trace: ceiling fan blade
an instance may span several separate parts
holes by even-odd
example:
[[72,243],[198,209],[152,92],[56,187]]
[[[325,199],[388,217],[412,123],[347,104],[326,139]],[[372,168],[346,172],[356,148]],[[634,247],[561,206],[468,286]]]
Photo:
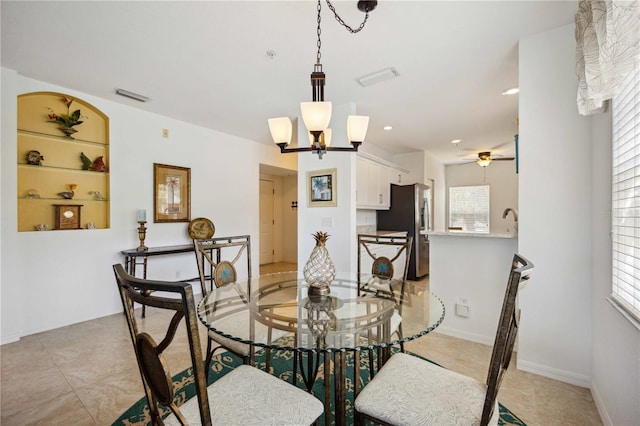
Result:
[[496,158],[492,157],[491,160],[494,161],[511,161],[515,159],[515,157],[500,157]]

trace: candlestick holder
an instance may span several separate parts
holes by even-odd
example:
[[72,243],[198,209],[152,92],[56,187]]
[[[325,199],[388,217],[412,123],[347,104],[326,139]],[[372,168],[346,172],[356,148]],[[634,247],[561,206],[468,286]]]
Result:
[[140,242],[140,243],[137,249],[139,251],[144,251],[148,250],[148,247],[144,245],[144,241],[146,236],[146,230],[147,228],[145,227],[146,221],[138,221],[139,225],[138,230],[138,235]]

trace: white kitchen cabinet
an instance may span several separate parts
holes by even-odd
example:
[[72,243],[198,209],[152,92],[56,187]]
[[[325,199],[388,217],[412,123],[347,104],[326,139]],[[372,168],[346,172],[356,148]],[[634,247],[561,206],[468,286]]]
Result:
[[392,168],[388,171],[390,172],[389,179],[390,183],[398,185],[404,185],[409,184],[408,179],[408,173],[403,170],[396,168]]
[[356,202],[357,208],[366,209],[389,209],[390,194],[389,168],[385,165],[373,161],[366,158],[358,157],[357,160],[356,173],[357,183]]

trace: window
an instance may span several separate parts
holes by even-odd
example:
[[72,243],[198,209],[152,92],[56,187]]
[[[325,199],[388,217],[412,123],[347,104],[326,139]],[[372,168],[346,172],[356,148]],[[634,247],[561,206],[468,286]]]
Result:
[[636,325],[640,325],[640,61],[624,81],[619,94],[613,98],[612,109],[613,141],[613,158],[612,171],[613,175],[612,196],[612,247],[613,251],[612,292],[611,299]]
[[449,187],[449,229],[466,232],[481,233],[489,233],[489,185],[471,186]]

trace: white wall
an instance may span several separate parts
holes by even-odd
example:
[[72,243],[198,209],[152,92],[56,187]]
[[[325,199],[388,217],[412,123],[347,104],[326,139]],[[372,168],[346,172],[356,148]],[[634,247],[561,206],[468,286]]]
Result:
[[428,152],[424,152],[425,175],[425,179],[432,179],[434,182],[433,194],[434,198],[434,231],[440,231],[445,230],[446,226],[446,217],[445,213],[446,199],[446,184],[445,167],[438,159]]
[[451,186],[490,185],[490,233],[499,234],[508,234],[514,232],[514,217],[510,212],[506,219],[501,218],[506,207],[518,208],[518,176],[515,172],[515,163],[511,161],[495,161],[485,168],[480,167],[475,163],[446,166],[446,188],[445,217],[448,217],[449,203],[448,193]]
[[[250,234],[252,238],[253,272],[258,273],[259,224],[258,220],[259,162],[293,170],[295,158],[281,155],[277,148],[253,142],[157,115],[64,88],[18,76],[11,70],[2,69],[2,173],[1,178],[2,200],[1,243],[2,341],[6,343],[22,336],[122,311],[111,268],[112,264],[124,261],[118,251],[138,246],[135,211],[141,207],[153,212],[153,162],[191,167],[192,217],[209,217],[216,224],[216,235]],[[16,137],[16,95],[35,91],[55,91],[83,99],[101,109],[110,119],[111,229],[90,231],[38,232],[17,232]],[[197,276],[193,253],[149,260],[149,277],[168,280]],[[187,243],[186,223],[155,223],[149,222],[146,243],[149,247]],[[169,128],[170,139],[162,138],[162,128]]]
[[592,165],[590,119],[578,115],[576,105],[576,90],[574,25],[569,25],[521,40],[519,55],[520,172],[519,177],[519,203],[520,209],[519,252],[534,263],[535,267],[530,283],[520,297],[522,316],[518,362],[518,368],[588,387],[591,382],[591,312],[592,254],[591,171]]

